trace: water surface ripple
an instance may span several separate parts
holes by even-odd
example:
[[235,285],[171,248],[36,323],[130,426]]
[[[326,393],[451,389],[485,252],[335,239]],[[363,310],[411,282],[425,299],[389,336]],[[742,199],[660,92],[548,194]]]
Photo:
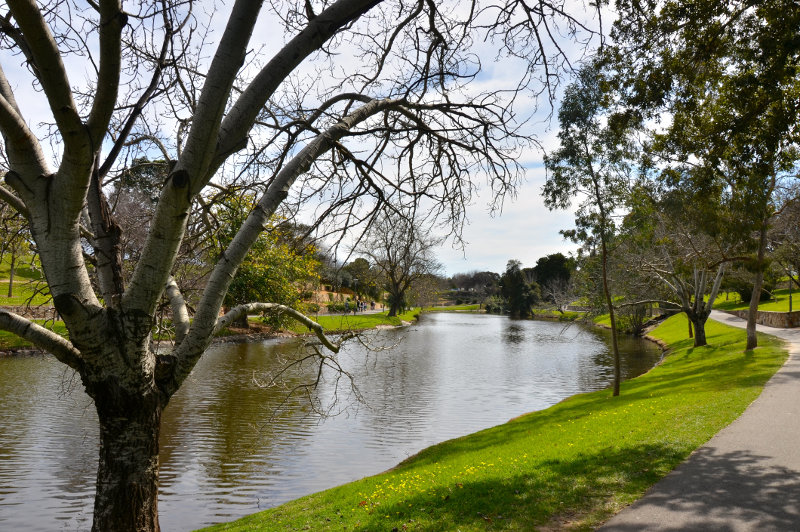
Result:
[[[341,414],[323,419],[314,413],[307,396],[297,394],[286,400],[287,390],[312,381],[316,369],[308,364],[286,374],[280,386],[264,387],[271,375],[304,352],[297,340],[213,346],[164,412],[161,439],[160,516],[164,531],[181,531],[229,520],[313,492],[386,470],[426,446],[501,423],[520,414],[547,407],[571,395],[607,387],[612,377],[608,334],[604,331],[543,321],[519,321],[497,316],[462,314],[430,314],[410,328],[368,333],[368,338],[375,346],[399,344],[393,349],[370,351],[354,342],[338,356],[342,367],[351,374],[364,402],[359,404],[347,378],[336,380],[330,371],[312,398],[319,409],[338,399],[332,410]],[[0,358],[0,530],[84,530],[90,528],[98,443],[95,410],[74,374],[50,357]],[[626,339],[622,345],[626,379],[645,372],[659,359],[660,351],[648,342]]]

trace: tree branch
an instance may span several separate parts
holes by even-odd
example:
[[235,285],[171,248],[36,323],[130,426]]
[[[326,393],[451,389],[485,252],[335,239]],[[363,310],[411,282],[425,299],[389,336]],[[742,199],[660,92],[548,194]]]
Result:
[[10,311],[0,308],[0,328],[13,333],[22,338],[31,342],[35,345],[52,353],[58,360],[79,371],[83,364],[79,351],[67,340],[54,332]]
[[283,80],[309,55],[320,48],[326,41],[344,26],[359,18],[382,0],[338,0],[311,20],[307,26],[284,46],[263,68],[242,94],[228,113],[220,128],[211,170],[215,171],[227,157],[242,147],[247,138],[247,134],[257,118],[258,114]]
[[189,373],[207,345],[225,295],[236,271],[268,220],[287,196],[289,189],[296,180],[309,169],[315,160],[334,146],[338,140],[354,127],[375,114],[401,104],[398,100],[373,100],[355,110],[336,124],[317,136],[290,161],[286,163],[272,181],[269,187],[220,258],[209,278],[198,306],[198,310],[187,337],[176,350],[177,363],[175,369],[175,379],[179,384]]
[[101,0],[99,6],[100,19],[99,24],[99,38],[100,60],[97,84],[97,89],[90,114],[87,122],[87,126],[95,152],[99,151],[100,145],[105,134],[116,104],[118,94],[121,62],[121,31],[127,23],[127,16],[122,12],[119,0]]
[[176,336],[175,340],[177,344],[181,343],[188,332],[190,324],[190,320],[185,301],[174,278],[171,275],[166,287],[166,294],[169,300],[172,311],[173,324],[175,328],[175,332]]
[[22,32],[23,37],[35,62],[34,71],[43,88],[66,148],[65,152],[69,152],[76,144],[78,138],[85,139],[84,128],[72,96],[71,87],[59,49],[40,11],[34,2],[23,0],[8,0],[8,5]]
[[341,344],[335,344],[330,339],[325,336],[323,327],[318,323],[296,310],[281,304],[267,303],[250,303],[236,306],[223,316],[218,319],[213,329],[213,334],[217,333],[245,314],[259,312],[271,312],[284,313],[289,315],[297,321],[312,329],[322,344],[331,351],[335,353],[339,352]]

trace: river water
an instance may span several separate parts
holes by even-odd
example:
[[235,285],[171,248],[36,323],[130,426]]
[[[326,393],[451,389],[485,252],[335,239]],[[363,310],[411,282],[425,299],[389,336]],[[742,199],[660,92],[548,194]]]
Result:
[[[183,531],[239,517],[314,492],[386,470],[428,445],[502,423],[513,417],[547,407],[571,395],[607,387],[613,378],[608,331],[544,321],[520,321],[498,316],[463,314],[428,314],[412,327],[367,333],[369,348],[353,341],[337,358],[358,389],[354,391],[349,377],[325,370],[317,390],[301,387],[315,380],[318,366],[310,361],[283,374],[279,385],[268,386],[276,372],[308,353],[299,340],[273,340],[257,343],[212,346],[164,412],[161,445],[160,519],[163,531]],[[90,528],[98,443],[95,411],[75,375],[49,356],[0,358],[0,530],[84,530]],[[625,338],[621,346],[625,379],[645,372],[657,362],[661,351],[647,341]],[[320,409],[332,415],[320,417]]]

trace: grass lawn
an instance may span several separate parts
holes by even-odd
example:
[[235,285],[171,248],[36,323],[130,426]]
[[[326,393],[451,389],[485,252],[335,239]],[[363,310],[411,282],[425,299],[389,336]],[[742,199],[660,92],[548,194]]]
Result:
[[642,495],[644,491],[735,418],[757,397],[767,379],[782,365],[787,353],[778,340],[761,336],[757,350],[744,354],[744,331],[709,322],[707,328],[709,346],[695,349],[686,337],[687,326],[683,314],[667,320],[652,333],[670,344],[672,349],[662,364],[643,376],[623,383],[621,397],[612,398],[608,390],[574,396],[548,409],[523,416],[496,427],[430,447],[390,471],[303,498],[231,523],[219,525],[212,530],[411,530],[442,531],[531,530],[546,524],[567,528],[590,529]]
[[[394,317],[388,317],[386,312],[373,314],[346,314],[322,315],[312,318],[323,326],[326,333],[342,332],[350,330],[358,330],[372,328],[380,325],[397,326],[401,325],[402,321],[414,321],[420,312],[418,308]],[[289,330],[296,333],[307,333],[311,331],[305,326],[296,322],[292,322]]]
[[[789,312],[789,289],[777,289],[772,292],[774,298],[768,301],[764,301],[759,304],[759,310],[766,311]],[[724,295],[718,296],[713,307],[722,310],[747,310],[749,307],[749,303],[745,303],[740,300],[737,294],[731,293],[727,302]],[[792,310],[796,311],[800,310],[800,293],[796,288],[792,292]]]

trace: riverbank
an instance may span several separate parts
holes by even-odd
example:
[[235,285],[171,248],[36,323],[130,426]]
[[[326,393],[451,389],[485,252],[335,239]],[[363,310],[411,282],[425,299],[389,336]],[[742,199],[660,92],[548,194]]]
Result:
[[[388,317],[385,312],[381,313],[359,314],[340,314],[322,315],[311,318],[323,325],[327,334],[338,334],[346,332],[357,332],[384,327],[396,327],[410,324],[416,321],[422,311],[418,308],[394,317]],[[231,328],[223,329],[219,335],[213,339],[212,343],[240,343],[258,341],[270,338],[287,337],[312,334],[306,326],[295,322],[288,330],[279,330],[263,325],[257,317],[251,321],[251,329],[237,328]],[[5,331],[0,331],[0,356],[16,356],[36,354],[43,354],[44,352],[16,335]],[[66,336],[67,332],[62,321],[51,322],[50,327],[61,335]]]
[[670,350],[663,363],[641,377],[623,383],[622,395],[613,399],[607,390],[574,396],[548,409],[520,417],[505,424],[431,447],[385,473],[312,495],[238,521],[218,526],[216,530],[455,530],[486,530],[487,525],[508,530],[587,528],[600,523],[631,502],[728,423],[735,419],[759,393],[764,383],[781,365],[787,354],[777,340],[761,337],[761,348],[745,355],[743,333],[716,323],[708,323],[709,346],[695,349],[686,337],[687,325],[682,314],[664,322],[650,334],[669,344]]

